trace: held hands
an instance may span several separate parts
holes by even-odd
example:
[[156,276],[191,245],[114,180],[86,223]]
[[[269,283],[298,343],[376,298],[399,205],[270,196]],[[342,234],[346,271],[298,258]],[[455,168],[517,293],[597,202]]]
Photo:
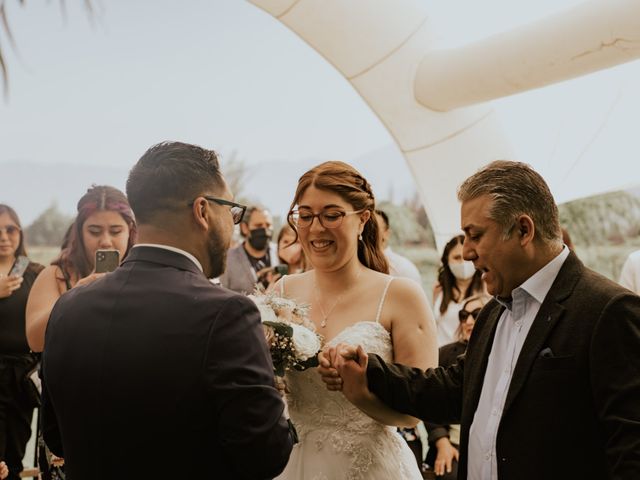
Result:
[[346,344],[340,344],[335,347],[331,347],[321,352],[318,358],[320,363],[318,370],[329,391],[341,391],[349,401],[357,405],[368,400],[372,395],[368,388],[367,378],[366,373],[368,361],[368,356],[361,346],[356,347]]
[[15,291],[19,289],[23,281],[22,277],[0,275],[0,298],[5,298],[10,296]]

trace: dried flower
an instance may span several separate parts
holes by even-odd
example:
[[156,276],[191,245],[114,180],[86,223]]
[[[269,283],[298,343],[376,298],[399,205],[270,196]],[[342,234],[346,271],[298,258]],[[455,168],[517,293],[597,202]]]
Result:
[[260,312],[265,333],[265,338],[269,346],[275,373],[279,376],[284,376],[285,372],[293,368],[301,370],[318,365],[317,354],[321,350],[322,338],[315,331],[315,326],[308,317],[309,309],[308,305],[300,305],[292,300],[277,296],[273,292],[267,293],[257,290],[249,298],[255,303]]

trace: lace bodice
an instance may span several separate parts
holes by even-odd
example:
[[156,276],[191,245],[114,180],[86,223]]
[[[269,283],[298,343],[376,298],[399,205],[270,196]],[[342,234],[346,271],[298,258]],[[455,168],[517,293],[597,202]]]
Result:
[[[317,370],[313,368],[303,371],[289,371],[286,376],[289,392],[287,399],[290,417],[298,432],[300,443],[294,447],[288,466],[278,480],[386,480],[393,478],[397,480],[413,480],[422,478],[412,453],[394,427],[385,426],[374,420],[352,405],[341,393],[328,391]],[[382,293],[374,321],[361,321],[346,328],[326,345],[333,346],[342,343],[362,346],[366,352],[378,354],[386,361],[393,361],[393,349],[391,335],[379,321],[387,290],[393,278],[389,278]]]
[[[301,372],[293,371],[287,374],[287,382],[290,392],[287,398],[290,414],[300,433],[310,427],[345,428],[346,419],[350,421],[349,429],[358,434],[365,434],[380,428],[380,424],[364,414],[354,406],[341,394],[328,391],[316,369],[311,369]],[[365,351],[377,354],[387,361],[392,361],[392,348],[390,335],[380,323],[365,321],[355,324],[345,329],[327,344],[334,346],[340,343],[348,343],[352,345],[362,345]]]
[[[358,480],[370,478],[366,473],[380,462],[395,462],[396,472],[402,472],[407,466],[400,461],[403,441],[396,432],[396,428],[383,425],[374,420],[352,405],[341,393],[328,391],[316,369],[311,369],[301,372],[292,372],[287,375],[287,381],[290,392],[287,398],[291,418],[298,431],[302,442],[311,440],[318,452],[329,449],[325,454],[333,452],[345,454],[349,457],[350,463],[345,472],[345,479]],[[379,322],[363,321],[348,327],[327,344],[336,345],[343,342],[355,345],[362,345],[366,352],[380,355],[384,360],[393,361],[393,352],[390,334]],[[411,478],[407,471],[396,478]],[[317,479],[325,479],[318,471]],[[307,438],[309,432],[313,432],[312,438]]]

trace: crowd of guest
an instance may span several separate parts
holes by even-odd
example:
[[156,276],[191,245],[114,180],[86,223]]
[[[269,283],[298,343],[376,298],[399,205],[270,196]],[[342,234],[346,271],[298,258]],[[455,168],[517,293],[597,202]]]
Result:
[[[15,210],[7,205],[0,205],[0,366],[0,479],[18,479],[26,446],[30,437],[33,412],[39,406],[38,371],[39,354],[45,350],[45,333],[52,310],[60,298],[72,289],[90,284],[108,274],[96,271],[96,253],[105,250],[116,251],[119,263],[124,260],[137,240],[137,226],[134,214],[125,193],[109,186],[91,186],[77,203],[77,213],[57,257],[46,267],[30,261],[20,268],[20,258],[28,258],[25,234]],[[227,251],[225,271],[213,282],[241,294],[250,294],[257,288],[272,290],[284,276],[312,271],[313,265],[301,247],[298,232],[291,222],[285,223],[275,237],[271,212],[260,206],[249,206],[237,220],[242,241]],[[480,271],[476,270],[473,263],[463,258],[464,235],[456,235],[443,248],[432,296],[440,365],[446,367],[454,364],[465,351],[478,314],[491,297],[487,295]],[[428,465],[439,477],[456,478],[460,437],[459,426],[425,422],[426,432],[420,427],[402,429],[401,433],[410,444],[420,466]],[[411,261],[392,250],[389,239],[394,219],[378,208],[374,220],[379,231],[379,246],[386,256],[389,274],[394,277],[410,279],[421,285],[421,273]],[[63,478],[63,460],[54,455],[60,445],[47,445],[41,435],[36,441],[38,465],[43,478]],[[640,252],[634,252],[623,268],[621,284],[640,293]],[[49,426],[40,422],[39,431],[46,431]],[[225,200],[208,199],[219,203]]]

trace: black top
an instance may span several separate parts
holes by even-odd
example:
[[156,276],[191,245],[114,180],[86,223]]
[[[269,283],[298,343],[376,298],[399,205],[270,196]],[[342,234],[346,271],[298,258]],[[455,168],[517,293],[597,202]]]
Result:
[[[439,366],[444,367],[448,367],[453,365],[456,363],[459,356],[464,354],[467,347],[468,342],[464,341],[457,341],[440,347],[439,352]],[[428,434],[428,440],[430,448],[435,446],[435,442],[440,438],[449,436],[449,430],[450,426],[446,424],[441,424],[424,421]]]
[[270,253],[268,248],[266,254],[261,257],[255,257],[249,253],[243,245],[243,249],[249,260],[253,269],[257,272],[267,267],[271,266]]
[[[251,255],[246,249],[243,244],[243,249],[245,253],[248,258],[251,265],[256,274],[261,270],[267,267],[271,266],[270,251],[268,248],[265,255],[258,258]],[[260,284],[265,288],[267,288],[269,284],[266,278],[263,277],[258,279]]]
[[19,289],[15,291],[8,297],[0,298],[0,355],[17,355],[28,354],[30,351],[26,338],[25,317],[26,304],[30,290],[37,276],[44,267],[36,263],[30,262],[23,276],[24,279]]

